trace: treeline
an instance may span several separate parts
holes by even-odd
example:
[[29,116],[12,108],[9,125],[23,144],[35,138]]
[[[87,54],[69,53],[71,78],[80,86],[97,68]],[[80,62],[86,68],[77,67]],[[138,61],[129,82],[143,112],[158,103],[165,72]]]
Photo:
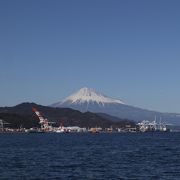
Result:
[[37,119],[32,118],[31,116],[27,116],[25,117],[17,114],[5,113],[0,113],[0,119],[4,120],[3,121],[4,127],[15,128],[28,128],[26,129],[33,127],[39,127],[39,123]]
[[135,127],[135,123],[133,121],[120,119],[113,121],[111,116],[102,116],[98,114],[89,112],[83,113],[79,112],[79,111],[67,108],[55,108],[44,106],[39,105],[32,103],[24,103],[13,107],[1,108],[0,115],[0,119],[2,119],[8,123],[7,126],[15,128],[19,128],[21,127],[26,128],[35,127],[39,127],[39,120],[38,118],[32,110],[32,106],[39,110],[44,118],[46,118],[51,122],[53,122],[53,126],[61,126],[59,125],[68,126],[76,126],[89,128],[94,127],[98,127],[107,128],[112,126],[113,127],[124,127],[128,126]]

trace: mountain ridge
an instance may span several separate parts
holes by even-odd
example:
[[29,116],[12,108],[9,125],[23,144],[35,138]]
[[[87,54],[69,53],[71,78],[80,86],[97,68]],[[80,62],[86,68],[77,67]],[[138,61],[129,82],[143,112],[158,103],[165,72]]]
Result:
[[50,106],[54,107],[60,106],[65,103],[79,104],[83,103],[96,102],[96,103],[104,106],[107,103],[113,103],[126,104],[121,100],[112,98],[105,95],[99,92],[92,88],[90,88],[84,87],[79,90],[66,98],[62,101],[55,103]]
[[118,122],[112,121],[112,119],[111,118],[107,116],[106,118],[99,115],[95,113],[89,112],[81,113],[80,111],[71,109],[69,108],[56,108],[45,106],[40,105],[33,103],[22,103],[12,107],[0,107],[0,119],[3,119],[14,127],[18,128],[21,126],[26,128],[30,128],[32,126],[30,125],[38,126],[38,124],[39,120],[35,114],[32,110],[32,106],[33,107],[39,110],[43,116],[53,123],[54,121],[58,127],[61,123],[65,126],[74,126],[85,127],[87,128],[99,126],[99,127],[106,128],[111,126],[116,127],[125,127],[125,126],[130,124],[135,127],[135,122],[125,119],[118,119]]
[[[67,107],[70,108],[84,112],[89,111],[95,113],[103,113],[120,118],[125,119],[131,119],[137,121],[148,120],[153,121],[155,118],[160,121],[161,118],[164,122],[171,124],[176,124],[180,125],[180,114],[176,113],[165,113],[151,110],[147,110],[142,108],[137,107],[126,104],[122,101],[117,99],[111,98],[98,92],[91,88],[83,88],[64,99],[63,101],[56,103],[53,104],[52,107],[63,108]],[[91,94],[95,94],[94,93],[96,94],[91,99]],[[104,101],[104,97],[108,99],[107,101]]]

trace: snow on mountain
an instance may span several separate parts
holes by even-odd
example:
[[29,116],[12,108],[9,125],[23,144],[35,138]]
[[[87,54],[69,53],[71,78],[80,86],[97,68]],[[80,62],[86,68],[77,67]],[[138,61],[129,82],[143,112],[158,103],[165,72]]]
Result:
[[180,124],[180,117],[176,114],[164,113],[153,111],[148,110],[137,107],[131,106],[127,104],[120,100],[108,97],[100,93],[93,89],[84,87],[75,93],[66,98],[62,101],[51,105],[51,107],[66,108],[70,108],[81,111],[82,112],[86,112],[88,111],[96,113],[103,113],[108,114],[112,116],[118,117],[122,119],[126,119],[138,121],[138,122],[143,120],[145,119],[153,121],[155,117],[160,118],[162,118],[164,122],[169,123]]
[[68,104],[75,104],[92,103],[96,103],[103,106],[108,103],[112,103],[125,104],[123,101],[116,99],[108,97],[97,91],[91,88],[89,88],[83,87],[85,88],[81,88],[80,90],[66,98],[62,101],[53,105],[54,107],[58,107],[68,102]]

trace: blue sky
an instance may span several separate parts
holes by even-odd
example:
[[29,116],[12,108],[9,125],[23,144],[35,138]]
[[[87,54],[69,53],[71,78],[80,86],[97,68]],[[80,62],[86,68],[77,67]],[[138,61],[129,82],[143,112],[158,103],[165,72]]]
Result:
[[80,88],[85,86],[94,88],[112,97],[123,99],[129,104],[149,109],[165,112],[176,112],[180,113],[180,84],[179,80],[180,74],[180,13],[179,9],[180,5],[180,0],[153,0],[149,1],[139,0],[134,1],[130,0],[71,0],[34,0],[30,1],[26,0],[1,0],[0,5],[0,106],[12,106],[24,102],[34,102],[45,105],[49,105],[62,99]]

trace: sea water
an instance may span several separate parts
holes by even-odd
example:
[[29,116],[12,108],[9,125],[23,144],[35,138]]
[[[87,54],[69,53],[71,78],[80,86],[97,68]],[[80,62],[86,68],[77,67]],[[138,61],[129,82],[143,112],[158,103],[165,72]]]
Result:
[[97,134],[81,133],[72,134],[54,133],[30,134],[32,133],[14,133],[10,134],[2,133],[0,135],[0,179],[64,179],[80,179],[84,180],[89,179],[115,179],[165,179],[180,179],[180,133],[101,133]]

